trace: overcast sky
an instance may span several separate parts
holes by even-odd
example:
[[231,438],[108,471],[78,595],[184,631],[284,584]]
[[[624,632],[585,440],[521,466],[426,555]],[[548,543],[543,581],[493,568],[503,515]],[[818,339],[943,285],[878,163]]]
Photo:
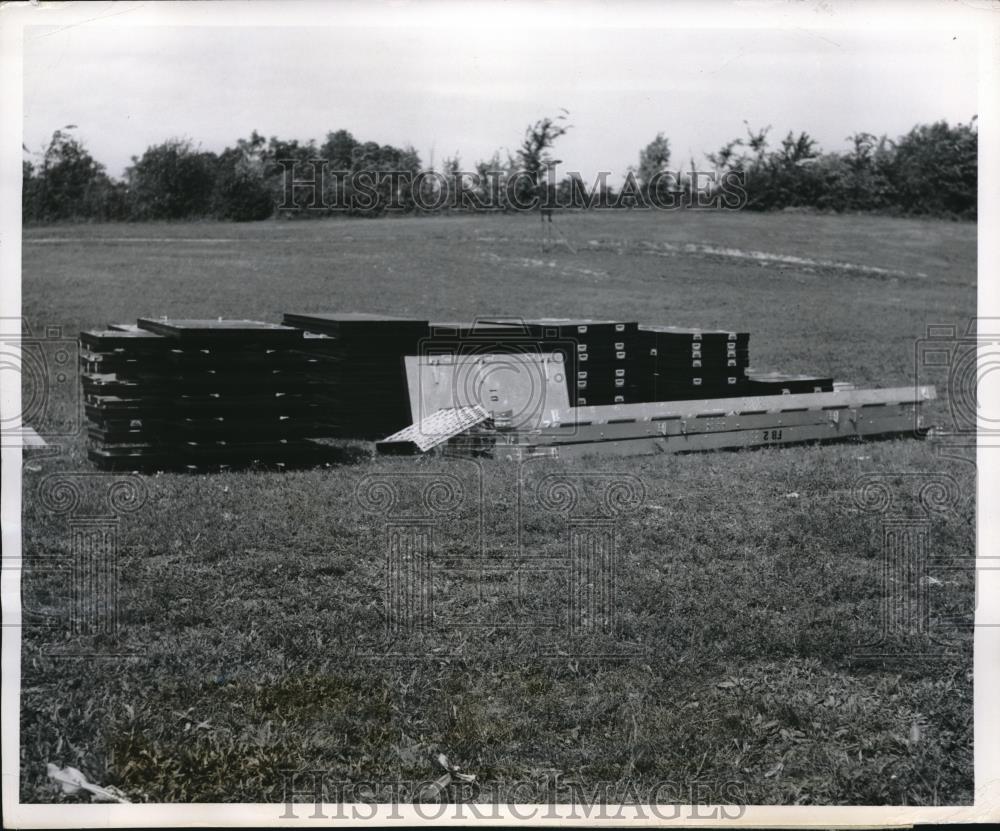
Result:
[[772,125],[775,140],[790,129],[809,131],[825,149],[844,149],[846,135],[862,130],[896,137],[918,122],[967,120],[977,112],[977,59],[975,38],[966,30],[915,31],[626,29],[493,28],[480,20],[446,29],[407,27],[109,27],[33,28],[26,33],[24,60],[24,140],[32,151],[43,147],[54,130],[68,124],[112,175],[121,175],[133,155],[169,137],[186,137],[215,152],[255,129],[267,136],[321,140],[328,131],[345,128],[362,140],[416,147],[424,163],[458,153],[466,167],[502,148],[515,149],[527,123],[565,107],[574,128],[555,147],[563,172],[574,169],[589,177],[603,169],[618,177],[660,130],[671,140],[675,164],[704,163],[704,154],[743,132],[744,118],[755,126]]

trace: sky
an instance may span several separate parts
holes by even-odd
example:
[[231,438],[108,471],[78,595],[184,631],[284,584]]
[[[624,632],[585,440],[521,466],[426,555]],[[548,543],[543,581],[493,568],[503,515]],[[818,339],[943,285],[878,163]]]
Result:
[[668,28],[658,25],[618,28],[489,25],[481,16],[442,27],[411,25],[375,26],[340,25],[292,26],[114,26],[30,27],[24,43],[24,140],[30,151],[40,151],[55,129],[75,123],[74,133],[115,177],[150,144],[185,136],[206,150],[219,151],[255,129],[266,136],[322,140],[327,132],[344,128],[360,139],[416,148],[425,164],[458,154],[465,170],[497,150],[515,150],[528,123],[566,108],[572,128],[555,146],[561,172],[578,171],[590,180],[600,169],[619,179],[659,131],[671,140],[672,166],[705,165],[704,155],[744,132],[744,119],[754,127],[771,125],[774,142],[790,130],[809,132],[825,150],[845,150],[847,136],[859,130],[898,137],[916,124],[942,119],[967,122],[977,111],[977,52],[974,34],[945,26],[922,30]]

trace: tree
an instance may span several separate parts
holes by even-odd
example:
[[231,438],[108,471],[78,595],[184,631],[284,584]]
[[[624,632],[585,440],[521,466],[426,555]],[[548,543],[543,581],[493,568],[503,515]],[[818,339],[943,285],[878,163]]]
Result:
[[211,213],[217,218],[238,221],[248,221],[266,219],[273,214],[275,206],[274,195],[266,180],[265,139],[254,130],[250,138],[238,140],[236,148],[228,148],[219,156],[211,202]]
[[711,162],[718,172],[723,172],[733,169],[742,169],[744,160],[736,156],[736,148],[743,145],[743,140],[738,138],[729,141],[720,148],[718,152],[706,154],[706,158]]
[[24,222],[39,221],[41,217],[39,188],[40,180],[35,174],[34,166],[29,160],[22,160],[22,217]]
[[[270,189],[279,215],[314,217],[322,215],[321,211],[303,210],[309,206],[322,204],[325,195],[308,188],[294,188],[290,180],[297,178],[309,180],[317,179],[318,171],[314,169],[313,160],[321,156],[314,139],[302,144],[299,140],[283,140],[273,135],[269,140],[266,149],[262,149],[265,181]],[[332,185],[328,182],[324,182],[328,190]]]
[[494,209],[505,206],[503,182],[503,177],[507,174],[516,166],[513,160],[508,156],[506,162],[502,161],[500,151],[495,151],[490,159],[477,161],[475,168],[477,179],[477,185],[481,201],[490,209]]
[[210,216],[219,158],[212,153],[196,151],[190,141],[183,139],[172,139],[162,144],[149,147],[140,159],[133,156],[133,163],[126,172],[129,186],[130,216],[139,219],[174,219]]
[[797,138],[790,130],[783,140],[779,154],[779,161],[788,166],[801,164],[816,158],[818,154],[815,140],[806,133],[801,131]]
[[853,150],[844,157],[849,168],[856,173],[870,167],[877,142],[876,138],[872,133],[860,132],[847,137],[847,141],[851,142]]
[[887,174],[887,164],[892,154],[892,144],[885,135],[879,137],[867,132],[859,132],[847,137],[852,149],[842,157],[844,169],[838,180],[831,185],[837,191],[836,206],[842,210],[878,210],[889,206],[890,184]]
[[645,193],[648,193],[650,186],[658,175],[667,170],[671,155],[669,140],[662,133],[658,133],[653,141],[640,151],[638,168],[636,172],[640,185]]
[[[424,177],[417,151],[358,139],[345,129],[328,132],[323,143],[263,137],[255,131],[218,154],[198,150],[189,140],[174,139],[149,147],[141,157],[133,157],[124,182],[110,177],[67,126],[54,132],[47,146],[34,153],[26,147],[22,167],[22,207],[25,221],[217,218],[239,221],[261,219],[275,214],[313,217],[342,211],[374,217],[388,210],[440,209],[446,207],[438,177]],[[823,152],[808,132],[789,131],[776,147],[769,148],[770,126],[755,130],[744,120],[745,133],[706,155],[718,174],[738,173],[747,209],[768,210],[802,207],[976,218],[978,133],[976,116],[967,123],[919,124],[895,141],[867,132],[852,133],[843,152]],[[692,158],[690,171],[665,177],[671,158],[670,142],[661,132],[644,148],[617,197],[603,177],[590,189],[576,175],[554,184],[553,144],[570,129],[566,111],[529,125],[515,154],[498,152],[476,164],[477,182],[462,178],[460,207],[476,210],[507,206],[516,198],[518,207],[541,207],[542,217],[550,217],[553,205],[625,207],[652,199],[651,184],[657,182],[656,205],[675,205],[685,191],[694,205],[696,183],[705,188]],[[453,180],[462,170],[457,153],[444,164],[444,174]]]
[[952,127],[945,120],[928,125],[918,125],[896,142],[892,158],[888,165],[888,174],[891,181],[894,202],[906,213],[924,213],[974,218],[977,210],[978,146],[977,118],[973,117],[969,124],[959,124]]
[[320,148],[320,157],[325,159],[330,169],[336,171],[349,171],[354,169],[357,154],[361,145],[348,130],[340,130],[329,132],[324,143]]
[[522,176],[518,177],[517,183],[518,203],[525,204],[541,198],[544,176],[548,169],[558,163],[551,159],[549,152],[556,140],[571,129],[571,125],[565,123],[569,113],[563,109],[561,114],[553,118],[544,118],[527,127],[521,144],[517,152],[517,158]]
[[95,161],[83,144],[64,129],[55,131],[37,167],[26,159],[22,166],[24,188],[22,196],[22,206],[26,220],[51,221],[70,219],[121,219],[120,201],[121,189],[106,174],[103,165]]
[[768,144],[767,136],[771,129],[771,125],[755,131],[751,128],[748,122],[744,120],[747,136],[746,144],[753,153],[756,161],[761,162],[764,160]]

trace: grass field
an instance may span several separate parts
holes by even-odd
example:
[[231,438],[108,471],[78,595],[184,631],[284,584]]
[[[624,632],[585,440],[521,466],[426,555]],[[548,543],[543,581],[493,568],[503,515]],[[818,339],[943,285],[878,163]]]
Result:
[[[343,466],[301,472],[144,476],[149,501],[120,524],[119,658],[55,658],[51,651],[85,646],[60,628],[26,627],[23,639],[21,717],[22,800],[60,799],[46,782],[46,762],[77,766],[93,781],[119,787],[137,801],[282,801],[288,771],[322,771],[327,782],[417,782],[439,776],[430,758],[438,750],[476,776],[484,792],[524,801],[564,799],[573,787],[614,799],[793,804],[951,804],[972,801],[972,636],[953,626],[933,656],[887,662],[853,660],[881,636],[881,517],[861,512],[851,493],[860,476],[883,475],[902,515],[917,515],[916,489],[932,477],[951,476],[966,501],[929,519],[935,557],[968,556],[974,551],[974,466],[942,455],[932,441],[898,440],[721,454],[532,464],[520,472],[507,463],[346,458]],[[59,325],[68,333],[144,315],[249,317],[277,321],[284,311],[357,310],[464,321],[483,314],[604,317],[747,330],[755,368],[820,373],[867,386],[903,386],[914,380],[914,344],[929,323],[964,323],[975,314],[975,225],[868,217],[678,213],[569,216],[556,221],[576,249],[541,250],[537,220],[515,216],[218,224],[62,226],[26,230],[23,253],[23,313],[35,330]],[[560,627],[510,628],[563,614],[568,589],[560,558],[566,547],[568,521],[517,497],[547,474],[576,475],[637,476],[646,492],[637,509],[616,519],[618,637],[570,635]],[[382,636],[386,520],[359,510],[356,490],[376,472],[410,486],[448,474],[463,484],[467,498],[435,527],[435,626],[388,642]],[[24,477],[24,547],[29,567],[68,557],[70,526],[42,506],[36,494],[46,474],[91,472],[80,436],[58,457],[33,460]],[[972,575],[948,570],[928,583],[931,623],[972,614]],[[59,615],[69,603],[58,574],[25,577],[25,605]],[[60,387],[36,422],[44,430],[72,425],[72,395]],[[892,631],[882,647],[921,649]],[[943,403],[928,414],[947,419]]]

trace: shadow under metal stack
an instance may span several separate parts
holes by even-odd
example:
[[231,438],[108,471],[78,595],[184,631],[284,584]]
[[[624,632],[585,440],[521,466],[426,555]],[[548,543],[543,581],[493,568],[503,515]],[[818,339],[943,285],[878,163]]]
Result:
[[87,455],[102,468],[153,469],[244,467],[258,464],[285,467],[324,461],[326,448],[304,438],[328,434],[323,411],[310,390],[310,360],[299,351],[303,333],[292,328],[254,321],[140,319],[137,325],[115,325],[106,330],[80,333],[82,375],[91,444]]
[[412,423],[404,360],[405,355],[416,355],[429,332],[428,321],[362,313],[321,313],[309,314],[287,313],[283,317],[283,324],[305,333],[296,347],[313,362],[312,377],[316,394],[330,422],[336,424],[335,436],[355,438],[380,438],[398,431]]
[[747,369],[749,365],[749,333],[657,326],[639,326],[638,334],[643,393],[646,401],[661,401],[735,397],[748,394]]

